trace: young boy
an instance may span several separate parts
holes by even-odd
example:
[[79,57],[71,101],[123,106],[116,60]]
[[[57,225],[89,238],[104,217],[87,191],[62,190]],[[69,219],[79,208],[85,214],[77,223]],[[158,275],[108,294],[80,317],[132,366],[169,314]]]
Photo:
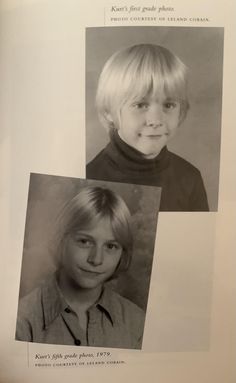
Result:
[[68,202],[63,209],[58,223],[55,247],[55,256],[58,261],[57,271],[31,292],[20,300],[19,304],[16,331],[16,340],[40,343],[84,346],[138,349],[141,349],[145,315],[143,310],[134,303],[120,295],[104,284],[115,276],[128,269],[132,258],[133,241],[131,217],[130,211],[122,198],[110,189],[98,187],[88,187],[83,189]]
[[162,193],[160,211],[209,211],[206,192],[201,175],[198,169],[182,158],[169,151],[166,145],[175,134],[179,126],[186,116],[189,106],[186,91],[186,68],[179,58],[162,46],[147,44],[140,44],[121,50],[112,55],[105,65],[100,76],[97,92],[96,103],[100,121],[109,133],[110,143],[87,165],[86,178],[141,184],[162,187]]

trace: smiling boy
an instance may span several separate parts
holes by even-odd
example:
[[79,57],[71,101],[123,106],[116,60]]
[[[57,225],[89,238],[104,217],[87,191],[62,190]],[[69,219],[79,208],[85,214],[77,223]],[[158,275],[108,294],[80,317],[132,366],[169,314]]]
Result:
[[109,134],[110,142],[87,166],[86,171],[87,178],[140,184],[162,187],[162,193],[160,211],[209,211],[207,197],[200,171],[186,160],[168,150],[167,145],[177,131],[179,126],[186,116],[189,106],[187,95],[187,69],[180,59],[167,49],[161,46],[146,44],[139,44],[117,52],[107,61],[100,76],[97,92],[96,102],[99,118]]
[[19,301],[16,331],[16,339],[21,341],[82,346],[106,347],[141,349],[145,315],[142,309],[104,284],[107,281],[118,276],[122,272],[126,271],[131,263],[133,240],[130,211],[122,198],[110,189],[98,187],[88,187],[80,190],[65,206],[60,216],[54,255],[58,260],[57,271],[44,280],[40,285]]
[[180,104],[178,101],[169,99],[160,94],[155,97],[148,95],[140,101],[129,102],[124,105],[121,111],[120,123],[118,133],[121,139],[139,152],[143,154],[143,158],[150,159],[154,158],[159,154],[161,150],[174,135],[179,124]]

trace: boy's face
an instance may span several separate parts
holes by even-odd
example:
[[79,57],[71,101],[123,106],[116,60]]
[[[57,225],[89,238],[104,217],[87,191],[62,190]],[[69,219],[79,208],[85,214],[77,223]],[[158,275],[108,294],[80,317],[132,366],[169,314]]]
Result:
[[61,270],[65,278],[80,289],[93,289],[100,288],[103,283],[113,275],[119,263],[122,253],[122,247],[116,240],[113,233],[110,221],[108,218],[102,218],[96,225],[86,229],[75,231],[75,233],[69,235],[65,240],[64,250],[62,256],[62,268]]
[[179,124],[180,114],[180,102],[161,94],[158,97],[148,96],[140,100],[133,102],[128,102],[122,107],[120,115],[120,122],[118,128],[118,132],[121,138],[129,145],[142,153],[145,158],[150,159],[155,157],[159,154],[161,150],[174,135]]

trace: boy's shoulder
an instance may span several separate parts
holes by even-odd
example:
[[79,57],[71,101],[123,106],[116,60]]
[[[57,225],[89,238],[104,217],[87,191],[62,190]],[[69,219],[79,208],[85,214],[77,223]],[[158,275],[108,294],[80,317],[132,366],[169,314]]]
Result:
[[43,314],[43,306],[42,306],[44,295],[48,294],[50,291],[50,295],[55,294],[54,289],[55,291],[55,283],[54,281],[55,277],[54,275],[50,275],[50,276],[44,279],[30,292],[19,300],[18,311],[18,316],[24,318],[28,318],[41,315]]
[[95,166],[97,168],[98,165],[104,162],[104,160],[106,156],[106,152],[105,148],[103,149],[89,162],[86,166],[87,171],[90,170],[94,169]]
[[170,169],[171,167],[173,172],[174,171],[181,174],[185,174],[187,176],[194,176],[199,177],[200,173],[199,169],[187,160],[180,156],[168,150],[169,162]]
[[123,318],[124,319],[133,321],[134,319],[143,321],[145,316],[145,314],[143,310],[136,304],[122,295],[112,289],[106,287],[105,289],[106,299],[108,299],[109,304],[112,309],[112,311],[116,314],[116,318],[122,316]]
[[108,143],[107,146],[100,151],[86,166],[86,178],[97,179],[103,179],[112,180],[114,176],[114,172],[116,171],[116,165],[108,154],[110,152],[111,148],[111,143]]
[[38,305],[41,301],[42,290],[42,286],[40,285],[34,289],[29,293],[23,297],[19,300],[18,312],[18,316],[19,314],[22,316],[26,316],[26,317],[32,313],[32,307],[38,307]]

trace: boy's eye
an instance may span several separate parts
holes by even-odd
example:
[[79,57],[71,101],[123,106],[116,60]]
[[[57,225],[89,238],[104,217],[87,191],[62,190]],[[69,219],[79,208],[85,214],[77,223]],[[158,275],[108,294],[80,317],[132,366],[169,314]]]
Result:
[[88,238],[84,237],[76,236],[75,235],[74,240],[79,247],[84,248],[89,248],[93,246],[93,241]]
[[166,101],[164,104],[164,108],[168,110],[175,109],[177,107],[178,103],[174,101]]
[[148,103],[143,101],[142,102],[138,102],[132,105],[137,109],[147,109],[148,107]]
[[106,249],[110,252],[115,252],[120,251],[122,250],[122,246],[117,242],[108,242],[106,245]]

